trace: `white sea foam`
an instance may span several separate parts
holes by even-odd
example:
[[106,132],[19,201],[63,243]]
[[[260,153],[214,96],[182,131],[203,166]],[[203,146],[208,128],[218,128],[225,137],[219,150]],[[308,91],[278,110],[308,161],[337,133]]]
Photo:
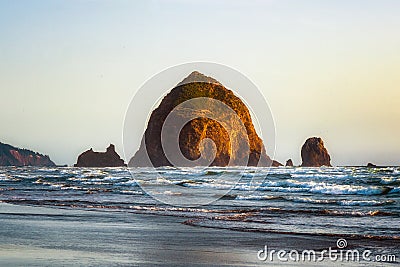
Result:
[[280,197],[268,195],[256,195],[242,196],[240,195],[235,198],[238,200],[270,200],[277,199]]
[[182,193],[178,192],[173,192],[169,190],[165,190],[167,191],[159,192],[154,192],[154,194],[169,195],[173,196],[178,195],[182,195]]
[[137,186],[137,184],[136,180],[127,180],[129,181],[120,182],[115,184],[115,185],[124,186]]
[[394,187],[390,192],[391,194],[400,193],[400,187]]
[[305,203],[318,204],[336,204],[342,206],[379,206],[383,205],[392,204],[396,202],[393,200],[358,200],[352,199],[348,200],[328,199],[317,199],[310,197],[286,197],[285,199],[295,202]]
[[385,177],[381,177],[380,183],[386,185],[388,185],[400,182],[400,181],[399,177],[395,177],[383,176]]
[[134,190],[121,190],[120,192],[124,194],[139,195],[143,195],[143,192],[142,191]]
[[339,204],[343,206],[378,206],[390,204],[394,204],[395,202],[395,200],[341,200],[343,201],[338,201]]
[[308,192],[318,194],[325,194],[338,195],[342,194],[347,195],[351,194],[366,195],[378,195],[383,193],[387,189],[377,186],[369,186],[342,184],[338,184],[322,182],[308,181],[307,182],[288,179],[290,180],[272,181],[265,181],[259,189],[260,190],[272,191],[291,192]]
[[20,179],[17,179],[5,174],[0,174],[0,181],[17,181]]

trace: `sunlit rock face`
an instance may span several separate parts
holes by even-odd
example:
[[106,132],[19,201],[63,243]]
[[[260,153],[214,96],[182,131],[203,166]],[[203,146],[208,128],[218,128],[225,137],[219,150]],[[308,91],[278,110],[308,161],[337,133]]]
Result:
[[[255,166],[259,163],[263,166],[277,165],[266,154],[263,143],[255,131],[249,111],[245,104],[230,90],[214,79],[195,71],[193,72],[166,95],[158,106],[152,113],[139,149],[130,161],[128,166],[201,166],[205,165],[216,166],[240,166],[244,165]],[[165,135],[162,131],[164,123],[172,111],[177,123],[188,118],[189,114],[194,117],[181,126],[171,127]],[[163,149],[173,145],[174,141],[186,160],[170,162],[171,158]],[[216,108],[215,102],[223,102],[221,106]],[[225,106],[229,107],[234,112],[227,112]],[[213,113],[217,118],[210,118]]]
[[327,150],[324,145],[324,143],[322,139],[317,137],[313,137],[308,139],[307,139],[301,150],[302,163],[301,167],[312,167],[331,166],[330,160],[331,160],[330,156]]
[[40,154],[36,152],[30,150],[17,148],[7,144],[0,143],[0,166],[55,166],[54,162],[50,160],[49,156]]

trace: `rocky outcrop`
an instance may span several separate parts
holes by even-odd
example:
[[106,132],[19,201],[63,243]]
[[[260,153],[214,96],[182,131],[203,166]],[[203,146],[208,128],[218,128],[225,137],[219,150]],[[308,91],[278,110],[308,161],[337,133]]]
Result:
[[293,159],[288,159],[286,162],[285,166],[288,167],[293,167],[294,166],[292,160]]
[[372,163],[368,163],[367,166],[369,168],[375,168],[378,166]]
[[93,149],[88,150],[79,155],[77,162],[74,166],[75,167],[118,167],[127,166],[124,162],[116,152],[115,150],[115,146],[113,144],[109,144],[111,145],[107,148],[106,152],[94,152]]
[[316,137],[312,137],[312,138],[307,139],[301,150],[302,163],[301,167],[312,167],[331,166],[330,159],[331,161],[330,155],[329,155],[327,150],[324,146],[324,143],[321,138]]
[[283,164],[275,160],[272,160],[272,165],[270,166],[274,167],[278,167],[285,166]]
[[40,154],[36,152],[30,150],[17,148],[10,145],[6,144],[0,142],[0,166],[55,166],[54,162],[50,160],[49,156]]
[[[277,166],[281,163],[272,161],[267,155],[262,141],[257,134],[254,128],[248,108],[233,92],[214,79],[195,71],[193,72],[166,95],[160,104],[152,113],[139,149],[130,161],[128,166],[189,166],[206,165],[214,166],[243,165],[256,166],[259,162],[263,166]],[[207,108],[196,109],[196,105],[186,109],[177,107],[176,117],[181,118],[186,118],[188,109],[197,111],[200,115],[187,122],[178,134],[171,134],[171,140],[166,140],[165,145],[178,139],[180,151],[187,160],[172,164],[165,154],[161,141],[161,130],[167,117],[175,107],[188,100],[195,99],[200,97],[218,100],[230,107],[241,120],[247,133],[248,143],[247,150],[243,144],[245,137],[237,130],[232,114],[221,114],[232,127],[233,131],[232,135],[217,121],[201,115],[210,112]],[[209,157],[209,161],[215,159],[211,163],[204,160],[202,162],[201,151],[207,151],[207,147],[213,151],[215,157]],[[215,145],[214,147],[208,143],[202,141],[211,138]],[[237,139],[231,140],[231,136]],[[205,104],[209,104],[206,99]],[[247,162],[243,163],[247,157]]]

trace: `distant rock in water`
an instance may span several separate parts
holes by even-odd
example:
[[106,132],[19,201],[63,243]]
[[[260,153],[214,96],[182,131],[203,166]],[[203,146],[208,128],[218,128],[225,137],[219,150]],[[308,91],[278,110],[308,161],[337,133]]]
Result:
[[331,166],[330,159],[331,161],[330,155],[329,155],[327,150],[324,146],[324,143],[321,138],[316,137],[312,137],[312,138],[307,139],[301,150],[302,163],[301,167],[312,167]]
[[283,164],[275,160],[273,160],[272,163],[272,165],[270,166],[274,167],[278,167],[283,166]]
[[[186,123],[179,133],[179,137],[170,135],[171,140],[178,137],[179,147],[182,154],[186,159],[181,166],[202,166],[207,165],[202,159],[200,151],[205,151],[205,148],[210,149],[210,143],[203,142],[203,140],[211,139],[216,146],[212,148],[215,157],[209,157],[210,161],[214,159],[209,165],[214,166],[227,166],[231,160],[231,165],[243,165],[256,166],[259,162],[263,166],[279,166],[280,163],[271,160],[267,155],[265,151],[264,144],[255,131],[249,111],[245,104],[230,90],[214,79],[206,76],[196,71],[194,71],[174,88],[165,96],[160,104],[152,113],[142,140],[140,148],[129,162],[128,166],[170,166],[181,164],[180,162],[173,164],[168,160],[164,152],[161,141],[161,130],[166,119],[173,109],[185,101],[201,97],[214,99],[220,101],[231,108],[236,114],[242,122],[247,132],[248,144],[247,149],[244,149],[243,142],[245,139],[237,128],[232,127],[234,136],[241,141],[230,140],[230,136],[226,129],[217,121],[201,115],[210,111],[206,108],[196,109],[193,105],[192,109],[197,110],[200,115],[193,119]],[[187,118],[187,110],[178,108],[177,117],[182,118]],[[223,114],[230,125],[237,125],[231,114]],[[237,163],[246,161],[245,164]]]
[[79,156],[77,162],[74,166],[75,167],[118,167],[127,166],[124,162],[116,152],[115,150],[115,146],[113,144],[109,144],[111,145],[107,148],[106,152],[95,152],[91,149],[84,152],[80,155]]
[[293,167],[294,166],[292,160],[293,159],[288,159],[286,162],[285,166],[288,167]]
[[368,163],[367,166],[369,168],[375,168],[378,166],[372,163]]
[[17,148],[10,145],[6,144],[0,142],[0,166],[55,166],[56,164],[50,160],[49,156],[40,154],[36,152],[30,150]]

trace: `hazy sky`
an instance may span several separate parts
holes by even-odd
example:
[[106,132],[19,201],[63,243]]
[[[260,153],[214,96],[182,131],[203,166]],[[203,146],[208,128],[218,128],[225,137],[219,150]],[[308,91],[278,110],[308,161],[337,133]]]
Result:
[[300,147],[309,136],[323,137],[335,165],[364,164],[369,162],[400,165],[400,1],[199,1],[55,1],[0,1],[0,98],[1,102],[0,125],[0,141],[48,154],[58,164],[74,164],[79,153],[92,147],[96,150],[105,150],[109,143],[115,143],[122,156],[122,130],[125,111],[134,93],[146,80],[167,67],[191,61],[209,61],[228,65],[248,76],[263,92],[270,104],[276,122],[276,159],[282,162],[291,157],[296,165],[300,163]]

